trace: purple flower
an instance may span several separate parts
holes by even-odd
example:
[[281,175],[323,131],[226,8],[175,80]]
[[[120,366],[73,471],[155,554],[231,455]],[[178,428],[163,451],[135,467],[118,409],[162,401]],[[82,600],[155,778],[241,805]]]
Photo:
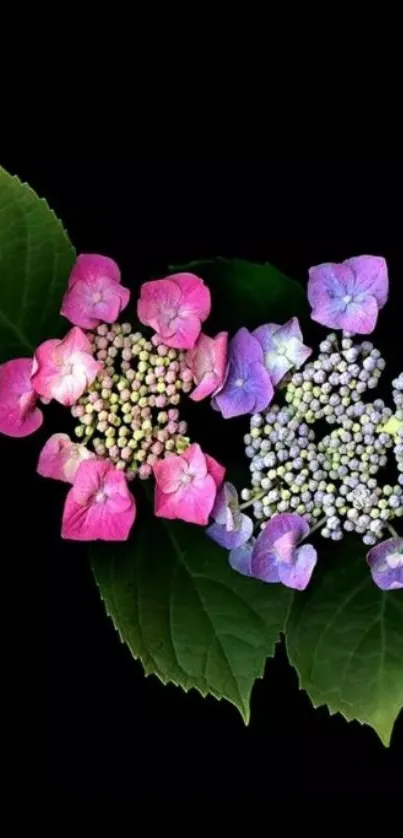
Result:
[[293,317],[286,323],[282,325],[271,323],[262,326],[254,330],[253,334],[259,341],[263,349],[265,365],[270,374],[272,382],[275,386],[281,380],[288,371],[294,367],[298,369],[312,353],[312,349],[304,345],[302,334],[297,317]]
[[227,481],[222,487],[217,496],[215,504],[211,514],[215,522],[207,530],[207,535],[221,546],[229,550],[240,547],[245,544],[252,535],[253,531],[253,523],[251,519],[240,511],[237,492],[234,486]]
[[367,559],[374,582],[380,589],[385,590],[398,589],[403,588],[403,539],[399,536],[390,538],[372,548],[367,555]]
[[212,405],[220,410],[224,418],[228,418],[261,411],[268,406],[273,397],[274,391],[270,376],[264,365],[263,349],[257,338],[252,335],[244,326],[234,336],[229,344],[228,371],[224,386],[214,398]]
[[317,561],[317,553],[313,546],[308,544],[297,547],[298,542],[309,534],[309,525],[302,517],[296,514],[285,513],[274,516],[267,524],[256,540],[240,548],[232,550],[229,557],[230,566],[242,574],[254,577],[262,581],[274,583],[279,582],[288,587],[299,590],[304,590],[308,584]]
[[360,334],[371,333],[375,328],[379,310],[385,305],[388,295],[388,274],[386,262],[382,257],[364,256],[346,259],[343,263],[326,263],[309,269],[308,298],[313,310],[312,319],[330,328],[343,329]]

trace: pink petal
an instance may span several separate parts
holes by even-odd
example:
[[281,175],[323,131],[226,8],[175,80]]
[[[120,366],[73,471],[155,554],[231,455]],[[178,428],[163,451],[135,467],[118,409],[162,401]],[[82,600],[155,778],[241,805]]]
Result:
[[98,277],[91,283],[84,280],[78,279],[69,288],[64,297],[60,313],[77,326],[88,329],[94,329],[101,322],[113,323],[128,303],[130,298],[130,291],[111,279],[103,277]]
[[73,486],[67,497],[63,514],[62,531],[62,538],[77,540],[127,540],[136,515],[136,509],[134,499],[129,490],[123,473],[114,468],[111,462],[96,460],[82,462],[77,471]]
[[69,288],[78,280],[83,280],[87,282],[91,282],[101,277],[109,279],[117,283],[121,282],[120,270],[116,262],[108,257],[96,254],[80,254],[77,259],[70,275],[68,283]]
[[91,346],[85,334],[78,328],[74,326],[62,341],[53,339],[45,342],[37,348],[34,358],[34,372],[31,379],[33,387],[38,394],[49,399],[55,399],[66,406],[72,406],[92,382],[102,367],[102,364],[95,360],[90,352]]
[[185,310],[188,313],[196,314],[202,323],[209,316],[211,309],[211,297],[210,292],[202,279],[194,274],[185,273],[170,275],[169,279],[175,282],[179,287],[182,293],[181,310]]
[[169,326],[170,320],[177,315],[178,310],[181,297],[181,293],[179,287],[169,279],[161,279],[143,283],[140,292],[140,297],[137,307],[137,314],[140,321],[154,329],[158,333],[167,333],[172,335],[173,333]]
[[82,506],[75,501],[73,495],[73,489],[71,489],[67,496],[64,509],[62,523],[62,538],[71,540],[88,541],[98,540],[113,541],[127,541],[136,516],[134,497],[129,508],[123,512],[116,514],[110,511],[108,504],[100,503],[96,506]]
[[95,454],[81,444],[71,441],[67,434],[60,433],[56,433],[49,438],[42,450],[38,462],[37,471],[41,476],[72,483],[79,465],[83,460],[95,458]]
[[165,458],[155,463],[153,468],[154,474],[156,480],[157,486],[163,493],[168,494],[175,493],[182,485],[184,476],[187,472],[189,466],[182,455],[170,454]]
[[200,480],[195,480],[175,493],[167,494],[163,493],[157,485],[155,491],[155,498],[154,509],[156,517],[161,517],[169,519],[180,519],[190,523],[193,523],[205,526],[208,522],[211,511],[214,505],[216,494],[216,486],[212,477],[208,474]]
[[211,456],[206,454],[205,456],[207,464],[208,472],[212,477],[216,485],[217,489],[219,489],[224,479],[226,471],[225,467],[221,465]]
[[226,368],[227,360],[228,332],[222,332],[217,335],[215,339],[203,334],[200,335],[194,348],[187,353],[186,359],[193,376],[193,380],[197,386],[190,396],[191,400],[198,401],[215,393],[223,384]]
[[169,337],[163,330],[159,331],[165,344],[170,347],[180,349],[190,349],[194,347],[201,330],[201,325],[198,316],[181,312],[181,316],[177,316],[171,323],[174,331]]
[[0,366],[0,432],[9,436],[19,438],[26,436],[34,432],[42,425],[43,419],[42,411],[36,406],[37,398],[32,386],[31,375],[33,363],[32,359],[22,358],[9,361]]
[[183,460],[188,464],[188,474],[199,479],[201,479],[205,477],[207,473],[207,466],[206,457],[199,445],[195,443],[188,447],[182,456]]

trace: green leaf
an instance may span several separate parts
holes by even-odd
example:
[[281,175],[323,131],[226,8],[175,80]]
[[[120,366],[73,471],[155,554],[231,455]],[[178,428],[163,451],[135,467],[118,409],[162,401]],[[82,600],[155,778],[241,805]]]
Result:
[[254,680],[263,676],[266,656],[272,655],[290,603],[290,592],[279,586],[269,586],[241,576],[229,568],[227,553],[216,546],[201,528],[180,523],[152,519],[151,509],[142,509],[137,521],[132,540],[123,546],[93,545],[91,549],[93,570],[108,613],[112,618],[122,640],[127,643],[133,655],[141,660],[147,674],[154,673],[165,683],[170,681],[188,690],[194,686],[203,695],[210,693],[219,699],[226,698],[238,708],[247,723],[249,716],[249,699]]
[[[93,570],[107,609],[123,641],[127,643],[136,658],[140,658],[147,673],[155,673],[164,683],[171,681],[187,690],[193,687],[205,694],[227,699],[237,706],[246,721],[249,717],[249,699],[254,680],[263,675],[266,657],[272,655],[291,601],[290,591],[280,586],[267,585],[241,576],[229,567],[227,553],[216,546],[199,527],[152,519],[151,511],[140,510],[132,539],[127,545],[95,546],[92,550]],[[216,259],[169,270],[190,270],[202,276],[212,292],[212,313],[205,326],[209,334],[226,328],[233,332],[244,324],[251,328],[268,321],[283,322],[292,316],[303,314],[307,308],[303,288],[269,265],[256,265],[240,260]],[[242,437],[248,427],[249,417],[227,423],[207,405],[189,406],[190,436],[229,468],[229,476],[233,477],[244,459]]]
[[63,227],[45,201],[39,198],[29,186],[21,183],[17,177],[13,177],[0,167],[0,362],[19,355],[31,355],[39,341],[57,336],[66,325],[59,316],[60,304],[75,256],[74,250]]
[[308,312],[308,304],[305,291],[299,283],[285,275],[271,264],[256,264],[240,259],[217,259],[192,262],[186,265],[170,267],[170,271],[189,270],[202,277],[212,292],[212,313],[206,325],[207,330],[221,330],[228,329],[233,332],[242,326],[252,329],[267,322],[284,322],[292,316],[304,317]]
[[340,712],[349,720],[355,719],[373,726],[385,746],[389,743],[395,719],[403,703],[403,597],[400,591],[383,592],[376,587],[370,574],[362,546],[349,539],[350,544],[345,547],[334,565],[318,570],[309,589],[303,595],[295,595],[286,633],[288,651],[291,662],[299,672],[301,685],[308,693],[314,705],[328,704],[332,713]]

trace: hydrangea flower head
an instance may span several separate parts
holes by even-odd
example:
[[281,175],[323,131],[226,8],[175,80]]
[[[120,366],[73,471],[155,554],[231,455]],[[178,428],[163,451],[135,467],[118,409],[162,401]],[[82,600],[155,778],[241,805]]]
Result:
[[228,372],[224,385],[220,391],[214,398],[214,404],[221,412],[224,418],[228,418],[261,411],[268,406],[273,397],[274,391],[270,375],[264,364],[264,356],[262,347],[258,339],[243,326],[233,337],[229,345]]
[[32,379],[32,385],[37,394],[48,399],[54,399],[65,406],[72,406],[92,382],[102,367],[101,363],[95,360],[91,352],[91,345],[85,334],[77,327],[73,327],[62,340],[52,339],[44,342],[35,350]]
[[268,521],[265,527],[256,540],[240,548],[231,551],[229,559],[231,566],[242,574],[251,576],[265,582],[274,583],[280,582],[288,587],[299,590],[304,590],[308,585],[317,561],[317,554],[313,546],[308,544],[298,547],[298,542],[309,534],[309,525],[300,515],[289,513],[280,513]]
[[383,590],[403,589],[403,538],[399,537],[390,538],[375,546],[368,552],[367,559],[373,580],[378,587]]
[[173,454],[158,462],[154,466],[154,474],[156,479],[155,498],[155,503],[154,507],[156,516],[171,519],[178,519],[205,526],[215,502],[217,491],[223,480],[225,472],[224,468],[212,458],[204,454],[198,444],[192,444],[180,455]]
[[302,366],[312,353],[312,349],[304,345],[302,334],[297,317],[293,317],[283,325],[271,323],[259,327],[252,333],[259,341],[263,349],[265,365],[270,374],[273,385],[277,385],[288,371],[293,368],[297,369]]
[[251,518],[241,512],[239,508],[238,495],[235,487],[231,483],[225,482],[217,496],[211,515],[215,522],[209,526],[207,530],[209,537],[221,546],[227,549],[231,549],[241,547],[251,538],[253,531],[253,523]]
[[121,285],[120,271],[116,263],[111,259],[97,254],[83,254],[78,257],[71,273],[67,290],[62,303],[61,314],[67,318],[71,323],[82,328],[93,329],[97,327],[101,321],[107,323],[113,323],[129,302],[130,296],[130,291]]
[[62,526],[62,537],[71,540],[90,541],[94,540],[123,541],[127,540],[136,515],[136,506],[124,475],[109,462],[96,459],[82,461],[75,475],[73,486],[67,496],[64,508]]
[[209,315],[211,307],[211,299],[209,290],[200,277],[190,273],[178,273],[164,279],[145,282],[141,288],[141,293],[137,308],[139,320],[144,324],[153,328],[167,346],[179,349],[190,349],[194,347],[201,330],[201,325]]
[[342,329],[359,334],[371,333],[375,328],[379,311],[386,303],[388,295],[388,272],[384,258],[364,255],[346,260],[342,263],[326,263],[313,267],[309,271],[308,298],[312,308],[312,319],[331,328]]
[[12,437],[24,437],[36,431],[41,425],[43,421],[42,411],[37,407],[37,395],[32,386],[31,376],[33,361],[29,358],[21,358],[8,361],[0,366],[0,432]]
[[214,339],[204,334],[200,334],[194,348],[187,352],[186,359],[188,365],[192,373],[193,379],[196,387],[190,395],[190,398],[194,401],[199,401],[210,395],[214,395],[221,387],[225,377],[227,361],[228,332],[220,332]]

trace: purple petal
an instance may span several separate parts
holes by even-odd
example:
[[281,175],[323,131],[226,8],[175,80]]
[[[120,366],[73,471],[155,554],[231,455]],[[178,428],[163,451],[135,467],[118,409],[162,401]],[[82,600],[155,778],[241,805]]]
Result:
[[329,263],[325,263],[320,265],[310,268],[308,286],[307,290],[309,303],[315,309],[322,306],[325,300],[331,300],[335,298],[341,298],[351,292],[354,282],[354,275],[352,270],[347,264]]
[[238,494],[236,489],[231,483],[227,482],[223,484],[223,485],[217,495],[214,507],[212,511],[211,516],[217,524],[225,526],[229,530],[234,527],[234,521],[233,510],[238,510]]
[[255,362],[250,365],[249,372],[249,376],[247,384],[247,389],[254,394],[255,402],[253,409],[253,412],[259,412],[265,409],[270,403],[274,395],[274,389],[269,372],[268,372],[263,363]]
[[243,386],[238,386],[234,383],[228,381],[226,385],[220,393],[215,398],[215,402],[225,419],[231,418],[242,415],[254,412],[255,398],[252,392],[248,392]]
[[207,535],[218,544],[226,549],[232,550],[234,548],[239,548],[246,544],[253,532],[253,522],[247,515],[240,514],[237,529],[230,531],[224,526],[216,523],[212,524],[207,530]]
[[398,589],[403,588],[403,540],[400,536],[388,539],[372,548],[367,555],[367,561],[369,565],[372,577],[375,583],[380,589],[385,590]]
[[288,513],[283,513],[275,516],[267,522],[265,529],[260,534],[256,542],[251,565],[253,576],[268,582],[275,582],[280,581],[278,566],[285,561],[291,563],[294,559],[296,543],[309,533],[309,526],[305,519],[296,514]]
[[295,553],[295,558],[294,562],[289,564],[285,563],[279,563],[278,566],[279,575],[281,583],[291,588],[298,590],[304,590],[308,585],[317,561],[317,553],[315,549],[312,545],[306,544],[297,549]]
[[297,514],[291,513],[282,513],[275,516],[268,521],[265,528],[259,536],[256,547],[261,544],[266,548],[271,546],[285,534],[291,532],[294,540],[294,545],[309,533],[309,525],[305,519]]
[[281,324],[268,323],[257,328],[252,332],[253,336],[257,338],[264,352],[266,352],[273,348],[273,335],[281,328]]
[[378,315],[378,305],[374,296],[362,294],[356,297],[352,302],[348,304],[346,310],[341,319],[342,327],[347,330],[359,334],[370,334],[375,328]]
[[249,364],[258,361],[263,362],[263,351],[261,346],[256,337],[243,326],[234,336],[229,343],[228,354],[230,360],[233,359],[244,361]]
[[273,384],[276,385],[284,376],[290,370],[294,367],[299,368],[313,352],[309,347],[304,346],[302,334],[297,317],[293,317],[284,325],[268,324],[260,327],[253,332],[261,344],[264,351],[264,360],[265,366],[269,373]]
[[384,258],[366,255],[346,259],[343,263],[352,269],[355,277],[356,288],[357,292],[365,292],[375,297],[379,307],[383,307],[387,301],[389,288],[388,271],[386,262]]
[[285,355],[280,355],[275,351],[266,353],[265,362],[266,368],[270,375],[273,385],[277,385],[284,377],[288,371],[292,369],[293,365],[287,358]]
[[248,545],[231,550],[229,557],[229,563],[232,568],[242,574],[247,576],[251,576],[251,560],[253,552],[253,544],[251,541]]
[[270,548],[264,550],[261,546],[258,552],[256,550],[256,545],[252,556],[251,563],[251,575],[259,580],[270,583],[276,583],[280,581],[279,572],[279,564],[277,554]]

